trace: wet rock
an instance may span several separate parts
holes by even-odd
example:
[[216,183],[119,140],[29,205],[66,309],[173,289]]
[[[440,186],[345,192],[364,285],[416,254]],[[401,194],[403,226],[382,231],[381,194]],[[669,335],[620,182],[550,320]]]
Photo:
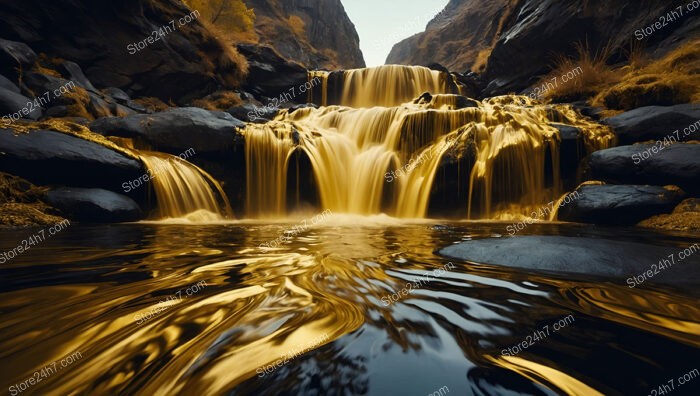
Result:
[[[672,255],[677,255],[683,249],[676,246],[658,246],[645,243],[638,243],[597,238],[554,236],[517,236],[508,238],[477,239],[463,242],[441,249],[438,253],[449,258],[498,266],[519,268],[529,271],[542,271],[610,277],[618,280],[628,286],[635,285],[625,280],[650,270],[651,266]],[[700,281],[700,253],[688,257],[681,263],[676,262],[677,267],[658,272],[648,282],[677,286],[695,288]]]
[[687,192],[694,194],[700,194],[700,144],[679,143],[666,146],[655,144],[641,144],[629,146],[624,146],[598,151],[592,154],[590,160],[590,166],[593,178],[613,183],[664,185],[671,184],[679,186]]
[[126,117],[111,117],[98,119],[91,124],[90,129],[105,136],[115,136],[135,139],[145,143],[155,150],[177,155],[191,149],[195,150],[197,156],[227,156],[235,146],[236,129],[245,125],[242,121],[234,118],[228,113],[224,112],[210,111],[198,108],[174,108],[162,112],[146,115],[139,114]]
[[[629,144],[653,140],[661,140],[672,137],[680,141],[696,140],[700,138],[700,125],[696,125],[695,133],[685,134],[683,130],[700,121],[700,104],[684,104],[673,106],[653,106],[643,107],[603,120],[603,122],[612,127],[618,138],[619,144]],[[678,135],[674,132],[678,130]]]
[[237,106],[227,110],[227,112],[235,118],[245,122],[260,123],[265,123],[273,119],[277,114],[279,110],[278,108],[273,108],[272,110],[258,102],[259,105],[250,102],[239,106]]
[[[258,95],[272,97],[276,97],[282,94],[289,93],[289,88],[296,88],[297,92],[299,87],[304,85],[308,81],[308,77],[306,68],[296,63],[291,62],[278,55],[271,47],[248,44],[240,44],[237,49],[249,60],[249,73],[245,88]],[[306,101],[306,94],[297,93],[298,98],[291,98],[295,101],[299,100]]]
[[[0,117],[3,117],[0,126],[8,124],[18,118],[24,118],[36,120],[41,116],[42,112],[40,107],[34,106],[33,100],[18,93],[11,90],[0,87]],[[33,104],[29,105],[30,101]]]
[[22,177],[36,184],[53,185],[68,185],[80,187],[97,187],[115,191],[122,191],[122,182],[133,180],[143,175],[145,171],[141,163],[118,152],[97,143],[55,131],[39,130],[16,134],[10,129],[0,129],[0,170]]
[[23,43],[1,39],[0,40],[0,74],[13,78],[19,77],[18,69],[27,70],[34,64],[37,59],[37,55],[30,47]]
[[82,222],[99,223],[111,223],[136,221],[142,219],[143,215],[139,205],[130,198],[113,192],[101,189],[67,188],[53,189],[47,193],[47,202],[58,209],[68,218]]
[[697,234],[700,230],[700,199],[694,198],[685,200],[675,208],[671,214],[663,214],[644,220],[637,225],[642,227],[673,231],[692,232]]
[[559,208],[558,219],[564,221],[610,225],[630,225],[659,214],[670,212],[683,198],[685,193],[675,187],[666,187],[642,185],[584,185],[577,189],[578,196],[566,205]]

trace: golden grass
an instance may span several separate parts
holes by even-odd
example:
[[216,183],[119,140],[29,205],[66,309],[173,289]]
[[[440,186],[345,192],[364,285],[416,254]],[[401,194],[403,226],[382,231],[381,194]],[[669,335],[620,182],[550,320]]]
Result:
[[192,104],[194,106],[214,111],[224,111],[241,104],[242,102],[239,95],[235,92],[231,91],[218,91],[204,98],[195,100]]
[[[556,61],[553,70],[538,83],[536,87],[547,87],[541,99],[563,102],[581,100],[588,100],[592,105],[607,109],[604,115],[613,115],[622,111],[650,105],[672,105],[700,101],[700,54],[697,49],[700,45],[700,38],[686,43],[658,60],[650,60],[638,43],[633,43],[631,47],[623,52],[627,62],[623,65],[611,66],[606,63],[611,53],[611,47],[607,46],[594,54],[586,45],[578,45],[576,58],[559,57]],[[580,73],[576,78],[565,83],[561,82],[561,76],[580,67]],[[559,83],[555,86],[547,85],[555,77],[559,78]]]
[[[574,101],[590,97],[612,83],[619,80],[622,72],[614,69],[606,63],[612,48],[608,45],[598,51],[594,52],[589,49],[588,45],[579,43],[576,47],[577,57],[572,58],[561,55],[555,60],[555,66],[551,72],[541,80],[536,86],[545,88],[541,99],[549,99],[557,101]],[[573,72],[577,75],[571,80],[564,82],[562,77]]]
[[660,59],[651,62],[636,60],[636,64],[625,69],[627,73],[617,82],[601,90],[592,100],[593,105],[619,110],[628,110],[643,106],[656,105],[669,105],[700,102],[700,54],[697,49],[700,45],[700,38],[687,43]]
[[305,23],[300,17],[296,15],[293,15],[288,18],[288,23],[297,36],[305,36],[306,32],[306,28]]

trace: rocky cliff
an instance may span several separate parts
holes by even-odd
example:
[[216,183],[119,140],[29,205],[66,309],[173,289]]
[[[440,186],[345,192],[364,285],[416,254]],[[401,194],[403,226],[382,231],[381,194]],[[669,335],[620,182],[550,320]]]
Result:
[[[553,0],[452,0],[443,11],[428,24],[426,31],[396,44],[387,59],[387,63],[420,64],[440,63],[456,71],[472,70],[483,73],[486,81],[492,83],[485,93],[490,94],[523,90],[537,81],[540,76],[548,72],[559,56],[570,57],[576,55],[576,46],[582,44],[592,52],[600,52],[606,45],[612,49],[610,61],[622,60],[631,47],[640,46],[649,54],[659,56],[678,46],[684,41],[697,36],[700,26],[700,18],[693,16],[700,11],[688,9],[688,1],[645,0],[639,1],[622,1],[590,0],[582,2],[565,2]],[[661,27],[655,26],[653,34],[639,33],[658,22]]]
[[294,60],[309,68],[323,68],[332,69],[365,67],[364,59],[359,47],[359,37],[340,0],[246,0],[246,4],[254,10],[256,17],[255,28],[260,44],[269,45],[284,57]]

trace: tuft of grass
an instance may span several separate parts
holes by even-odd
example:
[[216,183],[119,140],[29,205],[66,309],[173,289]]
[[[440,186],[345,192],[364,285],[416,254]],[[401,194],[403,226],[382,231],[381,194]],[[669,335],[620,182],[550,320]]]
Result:
[[[576,47],[577,57],[572,58],[561,55],[556,58],[554,67],[550,73],[542,79],[536,86],[548,86],[547,90],[543,93],[542,98],[558,101],[574,101],[587,98],[594,95],[605,87],[620,79],[621,72],[606,63],[613,49],[609,44],[597,51],[590,50],[588,44],[578,43]],[[563,82],[562,77],[575,70],[578,75],[570,81]],[[558,82],[555,86],[546,84],[556,78]]]
[[700,38],[689,42],[669,53],[662,58],[655,61],[632,59],[630,67],[625,68],[626,73],[621,79],[601,90],[592,100],[592,104],[598,106],[604,106],[610,109],[621,110],[628,110],[644,106],[659,105],[671,105],[687,103],[696,103],[700,101],[700,53],[696,50],[700,44]]
[[236,92],[230,91],[218,91],[204,98],[195,100],[192,103],[193,106],[215,111],[224,111],[241,104],[242,102],[240,97]]

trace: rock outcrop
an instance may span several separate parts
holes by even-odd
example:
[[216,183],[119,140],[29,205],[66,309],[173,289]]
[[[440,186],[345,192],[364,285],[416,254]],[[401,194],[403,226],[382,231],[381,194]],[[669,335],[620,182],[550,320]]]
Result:
[[123,193],[122,183],[142,176],[145,172],[141,163],[101,144],[59,132],[46,130],[36,130],[21,134],[8,129],[0,129],[0,171],[23,177],[33,183],[44,185],[61,185],[79,187],[97,187]]
[[613,49],[611,59],[622,59],[632,43],[639,43],[649,53],[660,56],[684,42],[697,36],[700,20],[686,10],[683,15],[650,36],[641,35],[643,40],[638,42],[640,30],[657,22],[679,3],[671,7],[666,0],[624,1],[591,0],[582,3],[550,0],[451,0],[444,10],[429,23],[425,31],[396,44],[386,62],[425,65],[436,62],[458,71],[470,69],[483,72],[483,78],[490,83],[483,95],[490,96],[511,92],[520,92],[535,83],[539,76],[547,73],[558,56],[575,56],[577,44],[588,45],[591,51],[600,50],[607,45]]
[[114,136],[134,139],[138,142],[144,143],[151,149],[177,155],[194,151],[194,155],[216,157],[225,156],[232,151],[236,144],[237,128],[244,126],[244,123],[232,117],[229,113],[204,110],[199,108],[174,108],[166,111],[147,115],[136,115],[125,117],[114,117],[98,119],[91,124],[90,129],[105,136]]
[[46,200],[66,217],[82,222],[97,223],[112,223],[136,221],[142,219],[142,211],[138,204],[128,197],[109,191],[101,189],[71,188],[64,187],[51,190],[47,193]]
[[689,193],[700,194],[700,144],[681,143],[666,145],[655,143],[653,144],[640,144],[629,146],[622,146],[595,152],[590,156],[590,166],[593,178],[607,182],[628,184],[677,185]]
[[274,48],[276,52],[288,59],[292,59],[310,69],[340,69],[365,67],[365,63],[359,47],[359,37],[340,0],[246,0],[246,4],[255,11],[256,18],[255,29],[260,39],[260,43]]
[[567,205],[563,205],[559,208],[558,219],[563,221],[615,225],[631,225],[658,214],[670,212],[684,197],[684,192],[674,187],[666,187],[642,185],[585,185],[578,188],[573,196],[577,198],[571,200]]
[[[244,74],[240,57],[230,45],[216,38],[195,18],[186,23],[180,23],[180,19],[193,12],[178,0],[123,1],[87,0],[69,0],[58,2],[49,2],[38,0],[0,1],[0,37],[24,43],[37,52],[44,53],[53,58],[63,58],[81,65],[87,77],[98,87],[119,87],[133,96],[154,96],[166,101],[172,100],[183,103],[192,98],[205,95],[220,86],[235,87],[241,82]],[[16,63],[26,66],[34,61],[26,48],[11,47],[8,51],[0,42],[0,64],[16,70]],[[10,51],[28,55],[7,63],[4,58]],[[8,78],[13,78],[0,70]]]
[[667,143],[700,139],[700,104],[684,104],[673,106],[651,106],[638,108],[603,120],[603,122],[611,127],[617,136],[619,144],[631,144],[653,140],[663,142],[665,138]]

